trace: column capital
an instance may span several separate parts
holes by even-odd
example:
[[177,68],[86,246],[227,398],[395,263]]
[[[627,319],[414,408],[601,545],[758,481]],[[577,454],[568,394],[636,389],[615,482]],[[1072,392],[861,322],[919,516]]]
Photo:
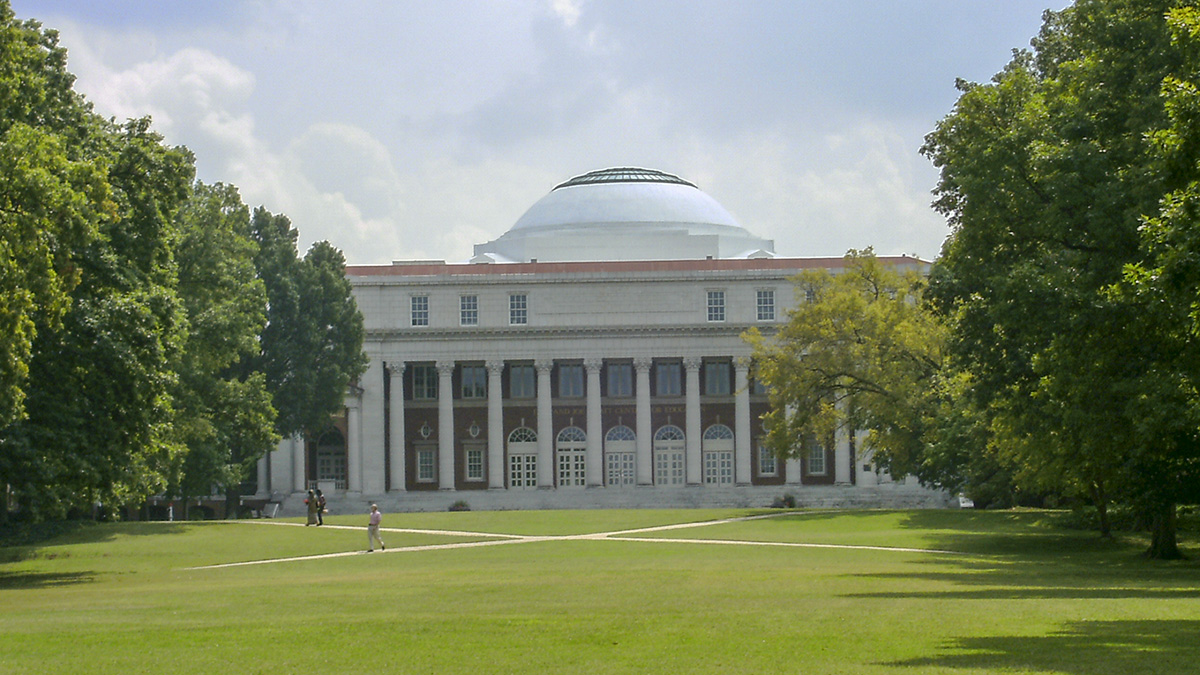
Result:
[[399,362],[388,362],[387,367],[390,378],[394,380],[403,376],[405,372],[406,366],[405,362],[401,361]]
[[552,369],[553,365],[553,360],[545,359],[539,359],[534,362],[535,369],[540,373],[544,372],[548,373]]
[[697,371],[701,368],[702,360],[700,357],[684,357],[683,363],[686,370],[691,371]]
[[735,370],[743,370],[748,371],[752,364],[752,358],[748,356],[736,356],[733,360]]
[[585,368],[589,373],[594,372],[598,372],[601,368],[603,364],[603,358],[595,357],[584,358],[583,364]]
[[493,359],[485,362],[485,366],[490,374],[502,374],[505,363],[502,359]]
[[652,365],[652,358],[648,357],[636,357],[633,361],[636,370],[640,372],[648,372]]
[[435,362],[435,366],[440,376],[441,375],[452,375],[456,364],[456,361],[446,361],[440,360]]

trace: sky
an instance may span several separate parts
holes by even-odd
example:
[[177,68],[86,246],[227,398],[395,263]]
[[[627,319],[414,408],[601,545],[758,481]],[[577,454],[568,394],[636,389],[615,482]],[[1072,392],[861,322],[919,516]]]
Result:
[[724,206],[747,231],[773,240],[780,257],[839,256],[854,248],[935,259],[949,230],[930,205],[939,173],[919,151],[925,135],[954,108],[956,79],[986,82],[1038,33],[1044,9],[1062,9],[1066,0],[395,0],[10,0],[15,14],[58,31],[77,85],[99,114],[118,119],[148,116],[167,143],[192,149],[200,180],[235,184],[248,205],[286,214],[298,230],[302,254],[314,241],[329,240],[353,265],[417,259],[462,262],[472,256],[472,245],[500,237],[536,201],[570,177],[609,166],[656,168],[691,181]]

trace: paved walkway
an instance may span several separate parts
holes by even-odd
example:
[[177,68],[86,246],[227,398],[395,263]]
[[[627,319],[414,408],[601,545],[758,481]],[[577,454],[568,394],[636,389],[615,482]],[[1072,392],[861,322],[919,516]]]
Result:
[[[603,540],[629,542],[662,543],[837,549],[961,555],[961,552],[937,549],[840,544],[652,537],[638,535],[785,516],[794,512],[785,512],[605,532],[569,535],[524,535],[484,532],[381,527],[380,532],[423,534],[488,538],[480,541],[393,547],[374,552],[375,555],[419,551],[472,548],[551,541]],[[212,569],[366,555],[366,551],[356,550],[344,552],[217,564],[185,568],[189,570]],[[304,527],[304,523],[294,523],[269,520],[248,520],[236,522],[257,525],[291,527]],[[362,526],[323,525],[320,529],[338,529],[366,532]]]

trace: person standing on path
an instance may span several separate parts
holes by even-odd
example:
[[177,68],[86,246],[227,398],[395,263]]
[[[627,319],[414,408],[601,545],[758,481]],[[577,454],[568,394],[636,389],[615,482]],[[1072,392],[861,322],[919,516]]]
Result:
[[325,512],[327,502],[320,489],[316,489],[315,495],[317,506],[316,515],[317,521],[316,525],[320,526],[323,525],[323,515]]
[[371,511],[367,528],[368,536],[368,543],[369,547],[367,552],[373,552],[375,542],[378,542],[381,550],[386,550],[379,533],[379,527],[381,522],[382,516],[376,504],[371,504]]
[[317,511],[318,507],[316,498],[312,489],[307,492],[307,497],[304,501],[307,509],[307,519],[306,526],[317,525],[318,523]]

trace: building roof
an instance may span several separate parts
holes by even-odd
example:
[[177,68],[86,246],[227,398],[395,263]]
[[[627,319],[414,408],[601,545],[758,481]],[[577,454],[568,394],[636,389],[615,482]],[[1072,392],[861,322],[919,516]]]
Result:
[[680,184],[699,189],[696,185],[677,176],[656,170],[631,167],[621,167],[598,170],[576,176],[556,186],[553,190],[571,186],[608,183],[626,183],[647,182]]
[[[730,272],[747,271],[778,272],[784,275],[793,275],[809,269],[839,269],[845,266],[844,257],[815,257],[805,258],[712,259],[690,260],[577,261],[490,264],[447,263],[443,261],[398,261],[390,265],[348,265],[345,273],[350,277],[414,277],[481,276],[578,275],[660,273]],[[930,264],[914,256],[900,255],[896,256],[877,256],[881,261],[894,266],[926,270]]]
[[692,183],[674,175],[650,169],[623,167],[590,172],[562,182],[537,202],[505,233],[493,241],[476,245],[473,262],[596,261],[773,257],[774,242],[757,237],[743,228],[723,206]]

